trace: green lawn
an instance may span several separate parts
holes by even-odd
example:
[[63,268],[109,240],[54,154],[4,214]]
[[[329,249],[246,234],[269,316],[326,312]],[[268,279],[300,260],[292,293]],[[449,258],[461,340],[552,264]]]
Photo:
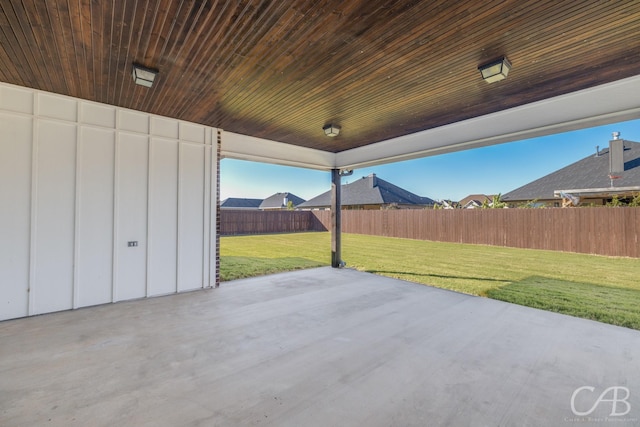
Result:
[[[422,241],[350,234],[343,234],[342,257],[351,268],[410,281],[563,313],[636,329],[640,328],[640,260],[547,251]],[[330,265],[330,233],[298,233],[254,236],[221,237],[221,277],[222,281],[284,271]]]

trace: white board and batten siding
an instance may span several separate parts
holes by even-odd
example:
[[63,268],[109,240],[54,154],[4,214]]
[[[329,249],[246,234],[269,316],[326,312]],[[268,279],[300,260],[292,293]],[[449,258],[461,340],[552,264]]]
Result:
[[0,83],[0,320],[15,318],[112,302],[207,288],[215,285],[215,219],[216,159],[217,130],[210,127],[11,85]]

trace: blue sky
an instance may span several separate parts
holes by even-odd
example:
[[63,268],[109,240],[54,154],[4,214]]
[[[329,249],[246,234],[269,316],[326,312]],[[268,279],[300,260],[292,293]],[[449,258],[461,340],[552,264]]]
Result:
[[[381,178],[416,194],[438,200],[445,199],[458,200],[470,194],[503,194],[567,165],[595,152],[595,147],[606,148],[613,132],[618,131],[624,139],[640,142],[640,119],[504,144],[354,170],[353,176],[343,178],[343,184],[373,173]],[[221,164],[221,200],[230,197],[263,199],[277,192],[289,192],[307,200],[330,189],[331,178],[329,172],[228,159],[222,159]]]

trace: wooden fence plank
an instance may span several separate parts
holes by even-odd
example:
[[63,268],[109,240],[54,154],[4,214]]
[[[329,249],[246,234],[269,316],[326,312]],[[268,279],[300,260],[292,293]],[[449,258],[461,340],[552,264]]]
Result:
[[[374,235],[436,241],[514,247],[640,258],[640,208],[631,207],[619,208],[536,209],[414,210],[355,211],[347,210],[342,212],[342,231],[346,233]],[[257,211],[221,210],[221,235],[278,233],[316,231],[328,231],[330,224],[330,211]]]

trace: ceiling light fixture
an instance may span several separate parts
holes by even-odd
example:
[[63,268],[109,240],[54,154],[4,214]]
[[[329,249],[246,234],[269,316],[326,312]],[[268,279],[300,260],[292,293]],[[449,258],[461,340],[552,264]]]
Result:
[[158,70],[147,68],[140,65],[134,63],[132,73],[133,79],[136,84],[147,87],[152,87],[156,76],[158,74]]
[[511,68],[511,64],[507,58],[503,56],[503,57],[498,60],[479,66],[478,69],[480,70],[482,77],[487,83],[491,83],[496,82],[502,80],[506,78]]
[[328,124],[324,126],[323,125],[323,130],[326,136],[331,137],[335,137],[339,135],[341,128],[339,125],[332,124]]

